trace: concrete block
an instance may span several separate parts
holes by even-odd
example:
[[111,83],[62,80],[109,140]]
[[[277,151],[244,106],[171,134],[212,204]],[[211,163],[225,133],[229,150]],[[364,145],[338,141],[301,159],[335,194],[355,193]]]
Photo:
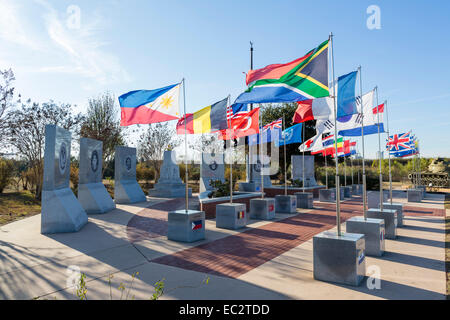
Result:
[[168,232],[167,236],[168,240],[178,241],[183,242],[193,242],[205,239],[205,214],[203,211],[191,210],[178,210],[176,211],[172,211],[168,213]]
[[383,209],[383,211],[381,211],[381,209],[374,208],[370,208],[372,209],[367,210],[367,217],[370,218],[379,219],[383,219],[385,223],[385,237],[388,239],[396,239],[397,217],[397,211],[395,210],[387,209]]
[[267,220],[271,220],[274,219],[275,215],[275,199],[273,198],[264,198],[262,199],[251,199],[250,202],[250,217],[253,219]]
[[397,227],[402,227],[403,225],[403,208],[404,204],[402,203],[398,203],[394,202],[391,204],[390,202],[386,202],[382,204],[385,209],[390,209],[397,210]]
[[365,251],[368,256],[382,256],[385,250],[385,229],[384,220],[380,219],[374,219],[370,218],[364,219],[364,217],[353,217],[346,221],[346,232],[351,233],[365,234]]
[[78,199],[80,203],[84,209],[88,214],[101,214],[106,213],[112,210],[116,207],[114,202],[107,191],[103,183],[99,182],[97,183],[79,184],[78,189]]
[[297,205],[297,197],[293,195],[276,195],[275,198],[275,211],[278,213],[296,213]]
[[423,198],[423,191],[420,189],[408,189],[407,192],[407,201],[410,202],[421,202],[421,201]]
[[[336,188],[331,188],[329,189],[323,189],[319,190],[319,201],[324,202],[336,202]],[[342,187],[340,187],[340,200],[343,201],[344,199],[344,191]]]
[[249,219],[248,215],[246,211],[246,205],[239,203],[227,203],[223,204],[216,205],[216,227],[219,228],[230,229],[234,230],[245,227],[247,224]]
[[335,232],[325,231],[313,237],[313,267],[314,279],[324,281],[356,286],[360,284],[365,275],[365,236],[361,234],[345,233],[339,236]]
[[306,208],[308,209],[313,208],[313,193],[311,192],[299,192],[294,194],[297,198],[297,208]]
[[136,148],[120,146],[115,147],[115,175],[114,198],[115,203],[122,204],[127,204],[147,201],[146,200],[146,196],[137,182],[136,177]]
[[343,189],[344,197],[345,198],[351,198],[352,196],[352,190],[351,186],[343,186],[345,187],[340,187]]
[[[380,195],[379,191],[368,191],[367,194],[367,200],[368,208],[379,208],[380,200]],[[388,199],[388,194],[384,192],[383,193],[383,202],[386,202]]]

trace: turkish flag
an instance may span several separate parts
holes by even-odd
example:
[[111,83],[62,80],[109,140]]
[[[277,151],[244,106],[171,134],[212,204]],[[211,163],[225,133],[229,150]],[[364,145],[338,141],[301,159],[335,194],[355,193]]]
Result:
[[229,128],[225,130],[217,131],[220,132],[219,139],[223,140],[227,140],[234,139],[251,135],[259,133],[259,108],[256,108],[251,111],[245,116],[242,116],[237,119],[233,119],[229,120]]

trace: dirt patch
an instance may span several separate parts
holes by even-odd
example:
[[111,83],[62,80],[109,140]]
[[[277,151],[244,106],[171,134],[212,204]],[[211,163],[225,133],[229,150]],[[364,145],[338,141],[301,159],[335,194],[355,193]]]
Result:
[[36,200],[30,192],[26,191],[22,191],[20,192],[16,192],[6,193],[0,194],[0,226],[18,220],[41,213],[41,206],[40,201]]

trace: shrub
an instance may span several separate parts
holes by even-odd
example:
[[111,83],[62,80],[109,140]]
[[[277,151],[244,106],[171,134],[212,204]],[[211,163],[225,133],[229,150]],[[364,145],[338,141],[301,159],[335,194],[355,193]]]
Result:
[[2,193],[5,188],[12,182],[14,174],[14,166],[12,160],[0,159],[0,193]]

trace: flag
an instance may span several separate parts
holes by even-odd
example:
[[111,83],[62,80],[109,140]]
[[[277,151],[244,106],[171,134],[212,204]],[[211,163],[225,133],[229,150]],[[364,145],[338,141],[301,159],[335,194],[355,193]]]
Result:
[[323,134],[319,133],[313,137],[305,141],[303,144],[299,146],[299,151],[302,152],[306,152],[311,151],[311,154],[318,153],[323,149],[322,142],[322,135]]
[[355,98],[355,90],[356,78],[357,72],[355,71],[348,74],[339,77],[337,83],[337,118],[351,115],[357,113]]
[[395,134],[393,135],[388,137],[387,148],[388,152],[394,153],[405,150],[410,150],[411,148],[411,141],[410,132],[399,134]]
[[186,134],[208,133],[216,131],[223,130],[227,129],[227,105],[228,97],[222,100],[204,108],[192,114],[187,114],[181,118],[178,122],[176,127],[177,131],[177,134],[185,134],[185,119],[187,119],[186,124]]
[[334,102],[333,98],[325,97],[326,98],[311,99],[297,102],[298,105],[293,118],[292,123],[299,123],[311,120],[320,120],[318,119],[326,120],[330,117],[334,109]]
[[237,214],[237,219],[243,219],[245,216],[245,211],[238,211]]
[[327,40],[314,49],[308,52],[305,56],[285,64],[273,64],[257,70],[251,70],[247,73],[246,82],[248,89],[237,98],[235,103],[293,102],[329,96],[328,79],[328,49],[329,41]]
[[281,136],[279,142],[278,146],[283,146],[284,144],[301,143],[302,141],[302,123],[300,123],[287,128],[283,131]]
[[[254,135],[255,133],[259,133],[259,109],[261,108],[256,108],[251,111],[246,111],[246,105],[242,105],[240,106],[236,106],[236,111],[232,111],[233,115],[228,112],[226,113],[231,115],[229,115],[229,128],[219,131],[219,139],[223,140],[227,140],[234,139],[251,135]],[[233,110],[235,105],[232,105],[231,108]]]
[[191,225],[192,229],[193,230],[197,230],[202,229],[202,220],[196,220],[198,221],[193,221]]
[[[262,143],[269,143],[273,141],[279,141],[282,131],[282,120],[281,118],[279,119],[274,121],[266,125],[262,128]],[[259,144],[260,142],[260,134],[256,134],[250,137],[249,136],[248,144],[251,145]]]
[[128,126],[134,124],[147,124],[168,121],[178,119],[180,118],[179,109],[179,98],[181,83],[171,85],[163,88],[151,90],[141,90],[131,91],[118,97],[121,110],[121,126]]

